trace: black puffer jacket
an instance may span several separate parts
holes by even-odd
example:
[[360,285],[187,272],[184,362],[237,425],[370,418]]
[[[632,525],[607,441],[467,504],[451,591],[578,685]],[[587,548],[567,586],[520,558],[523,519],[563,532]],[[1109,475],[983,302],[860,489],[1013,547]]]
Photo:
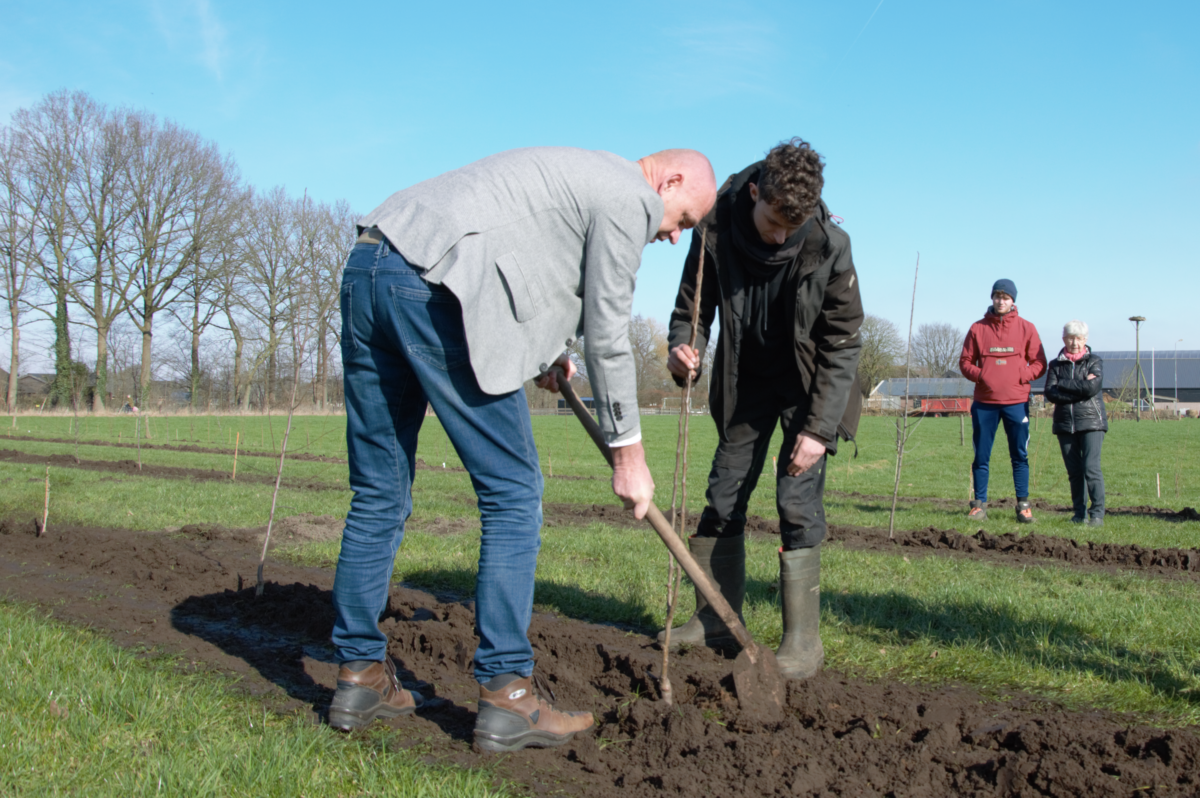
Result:
[[[836,452],[837,439],[853,440],[857,428],[863,399],[857,383],[857,369],[862,344],[859,332],[864,316],[848,234],[832,221],[827,207],[821,201],[798,258],[787,275],[784,290],[796,297],[789,305],[794,331],[794,358],[807,398],[807,412],[799,428],[825,441],[829,451]],[[738,366],[745,324],[747,299],[743,273],[735,265],[731,229],[736,198],[749,182],[757,182],[765,162],[758,162],[730,178],[720,191],[714,208],[694,231],[669,329],[669,349],[689,341],[701,243],[705,241],[705,273],[700,300],[699,326],[695,348],[704,353],[719,308],[720,333],[710,386],[710,405],[729,424],[737,404]]]
[[[1048,365],[1045,393],[1046,400],[1055,404],[1052,430],[1053,434],[1069,434],[1079,432],[1102,431],[1107,432],[1108,427],[1102,392],[1103,374],[1103,360],[1092,353],[1089,346],[1087,354],[1075,363],[1066,358],[1063,350]],[[1087,375],[1095,375],[1095,379],[1089,380]]]

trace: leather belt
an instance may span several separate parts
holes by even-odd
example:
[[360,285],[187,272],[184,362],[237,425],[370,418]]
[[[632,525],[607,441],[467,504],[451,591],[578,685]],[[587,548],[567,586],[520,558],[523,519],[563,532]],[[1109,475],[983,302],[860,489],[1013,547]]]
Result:
[[359,244],[371,244],[376,245],[387,239],[378,227],[371,227],[363,230],[355,242]]

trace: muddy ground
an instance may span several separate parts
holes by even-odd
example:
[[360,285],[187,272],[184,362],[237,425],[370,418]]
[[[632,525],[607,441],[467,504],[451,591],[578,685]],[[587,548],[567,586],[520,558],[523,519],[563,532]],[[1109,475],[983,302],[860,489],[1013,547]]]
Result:
[[[540,671],[548,677],[562,707],[595,711],[598,725],[561,749],[526,751],[504,757],[499,772],[535,795],[617,796],[722,795],[902,796],[1015,795],[1200,795],[1200,739],[1193,729],[1154,729],[1108,713],[1068,711],[1027,696],[989,702],[968,689],[865,682],[830,671],[790,687],[783,720],[767,725],[737,705],[725,655],[694,649],[671,660],[677,703],[669,712],[655,697],[660,654],[642,632],[537,614],[531,629]],[[0,572],[5,596],[41,604],[62,620],[95,628],[121,644],[175,653],[189,666],[236,674],[242,688],[265,696],[279,710],[324,716],[337,674],[330,647],[332,571],[269,561],[265,596],[254,600],[253,587],[261,529],[233,530],[201,525],[154,534],[53,524],[40,538],[33,519],[0,520]],[[382,625],[407,686],[448,701],[428,712],[391,723],[430,760],[471,766],[484,760],[470,748],[476,688],[469,669],[474,645],[472,604],[395,585]],[[830,537],[850,545],[1005,561],[1049,557],[1077,568],[1109,567],[1194,579],[1200,552],[1090,546],[1052,538],[957,534],[950,530],[909,531],[889,543],[882,531],[835,527]],[[309,540],[338,535],[338,519],[303,517],[282,523],[280,540]],[[616,508],[546,508],[549,522],[616,521],[624,515]],[[775,534],[771,524],[754,518],[750,534]]]

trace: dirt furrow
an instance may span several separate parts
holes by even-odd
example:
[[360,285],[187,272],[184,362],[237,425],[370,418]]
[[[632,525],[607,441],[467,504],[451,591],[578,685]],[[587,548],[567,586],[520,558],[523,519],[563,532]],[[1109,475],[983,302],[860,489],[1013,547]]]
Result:
[[[1159,729],[1098,712],[1070,712],[1021,695],[996,703],[963,688],[862,682],[828,671],[811,680],[790,685],[784,719],[770,726],[740,708],[731,691],[728,660],[714,651],[692,650],[672,660],[679,704],[669,712],[654,697],[658,655],[649,636],[539,613],[530,627],[540,670],[549,678],[563,707],[592,709],[598,725],[561,749],[525,751],[500,760],[499,772],[535,795],[568,794],[596,798],[710,794],[717,795],[1192,795],[1200,791],[1200,740],[1192,729]],[[264,599],[254,600],[252,581],[257,557],[251,530],[235,531],[190,526],[171,535],[53,524],[47,536],[35,537],[33,522],[0,521],[0,573],[8,597],[42,604],[60,618],[104,631],[122,644],[158,648],[183,655],[192,664],[238,674],[244,687],[268,695],[280,709],[303,708],[319,716],[327,709],[337,675],[330,648],[332,572],[269,561]],[[433,711],[392,722],[408,740],[431,748],[434,760],[470,765],[493,761],[470,751],[476,685],[469,669],[475,642],[471,604],[395,586],[381,624],[408,687],[449,700]]]

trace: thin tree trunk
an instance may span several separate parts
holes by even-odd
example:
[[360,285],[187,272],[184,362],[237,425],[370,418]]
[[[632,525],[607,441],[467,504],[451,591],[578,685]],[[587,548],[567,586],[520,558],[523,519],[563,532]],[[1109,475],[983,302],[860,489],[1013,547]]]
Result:
[[289,436],[291,431],[294,412],[296,405],[296,391],[299,381],[299,357],[297,362],[289,406],[289,411],[285,431],[282,442],[276,480],[273,493],[267,529],[259,565],[257,569],[256,597],[261,597],[265,586],[263,575],[264,566],[275,514]]
[[191,353],[190,396],[190,403],[192,412],[196,412],[199,407],[200,399],[199,392],[201,375],[200,370],[200,302],[198,296],[193,302],[193,314],[191,336]]
[[8,410],[12,415],[12,426],[16,427],[17,392],[20,358],[19,348],[20,336],[20,330],[15,306],[10,310],[11,326],[10,370],[8,381],[6,400]]
[[55,300],[56,304],[54,321],[55,331],[55,367],[56,375],[51,387],[50,400],[51,405],[71,399],[71,351],[69,321],[65,276],[60,264],[55,289]]
[[900,415],[897,421],[897,459],[892,506],[889,517],[889,540],[894,537],[895,516],[902,470],[902,464],[905,444],[907,439],[907,418],[912,355],[912,333],[913,319],[915,315],[915,301],[919,271],[919,252],[914,273],[914,283],[910,313],[910,321],[906,354],[906,385],[905,398],[902,404]]
[[110,327],[100,319],[97,319],[96,372],[96,387],[93,397],[92,406],[94,412],[104,411],[106,405],[108,389],[107,356],[107,335]]

